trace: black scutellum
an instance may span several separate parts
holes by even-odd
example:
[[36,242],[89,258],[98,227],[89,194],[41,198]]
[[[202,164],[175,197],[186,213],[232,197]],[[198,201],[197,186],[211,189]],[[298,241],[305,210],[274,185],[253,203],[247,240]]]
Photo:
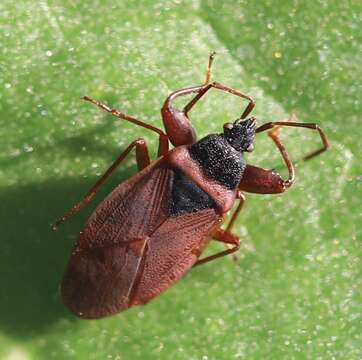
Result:
[[171,194],[168,207],[169,215],[172,216],[177,216],[185,213],[189,213],[208,208],[211,208],[216,206],[214,202],[210,196],[205,192],[195,183],[190,179],[184,175],[181,171],[177,169],[173,169],[173,176]]

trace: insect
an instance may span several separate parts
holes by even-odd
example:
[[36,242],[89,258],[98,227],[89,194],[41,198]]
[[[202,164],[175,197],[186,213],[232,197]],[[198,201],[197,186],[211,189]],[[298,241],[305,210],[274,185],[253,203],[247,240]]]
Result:
[[[82,98],[114,116],[155,132],[159,137],[158,158],[151,162],[145,140],[141,138],[134,141],[125,149],[104,174],[76,205],[71,208],[53,225],[55,229],[87,204],[117,166],[135,149],[138,170],[136,174],[113,189],[96,208],[88,220],[73,249],[61,286],[63,302],[77,316],[90,319],[104,317],[127,309],[135,305],[146,303],[167,289],[192,268],[235,252],[239,249],[240,239],[232,230],[245,200],[243,192],[263,194],[282,193],[293,184],[295,177],[294,166],[278,135],[278,129],[283,126],[305,128],[318,131],[323,144],[322,148],[305,157],[309,159],[325,151],[329,146],[327,137],[318,125],[284,120],[266,123],[258,127],[256,119],[248,116],[256,104],[251,97],[220,83],[211,80],[211,69],[215,53],[210,53],[205,81],[202,85],[174,91],[166,99],[161,110],[165,132],[110,107],[87,96]],[[197,141],[195,133],[188,114],[201,98],[211,89],[229,93],[247,101],[245,109],[237,120],[224,124],[222,133],[209,135]],[[252,151],[255,135],[266,130],[280,152],[289,173],[286,181],[274,171],[246,164],[243,153]],[[228,248],[207,257],[201,257],[202,252],[211,239],[228,244]],[[172,106],[175,99],[190,94],[194,96],[181,111]],[[226,215],[232,208],[235,202],[239,203],[225,228],[220,227]],[[169,150],[169,143],[173,144],[173,149]]]

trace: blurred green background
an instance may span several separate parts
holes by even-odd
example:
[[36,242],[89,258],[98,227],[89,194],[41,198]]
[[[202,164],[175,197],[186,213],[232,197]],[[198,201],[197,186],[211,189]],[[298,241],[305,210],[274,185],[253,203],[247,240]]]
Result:
[[[0,122],[0,214],[1,218],[0,247],[0,358],[7,360],[47,359],[186,359],[195,360],[232,359],[361,359],[361,266],[360,262],[361,214],[360,102],[362,73],[361,40],[362,2],[358,1],[181,1],[20,1],[2,0],[0,4]],[[156,126],[161,126],[159,110],[166,95],[175,89],[200,84],[203,80],[209,50],[217,50],[213,78],[252,95],[258,101],[254,113],[261,122],[281,119],[293,111],[305,122],[318,122],[328,134],[333,149],[314,160],[297,166],[297,182],[288,192],[279,196],[248,195],[245,209],[236,227],[244,242],[236,264],[225,258],[194,270],[175,286],[145,307],[138,307],[104,320],[86,321],[75,318],[61,304],[58,288],[73,243],[92,209],[112,187],[135,172],[135,161],[131,156],[112,178],[89,207],[54,234],[49,225],[81,196],[129,142],[139,136],[145,136],[154,152],[158,141],[152,133],[112,118],[78,99],[86,93]],[[219,132],[223,123],[236,119],[244,104],[230,96],[213,91],[191,115],[200,138],[211,132]],[[282,136],[294,160],[320,145],[317,134],[309,130],[283,129]],[[279,154],[266,135],[261,133],[256,140],[256,150],[247,157],[250,163],[283,169]],[[216,243],[208,251],[221,249]]]

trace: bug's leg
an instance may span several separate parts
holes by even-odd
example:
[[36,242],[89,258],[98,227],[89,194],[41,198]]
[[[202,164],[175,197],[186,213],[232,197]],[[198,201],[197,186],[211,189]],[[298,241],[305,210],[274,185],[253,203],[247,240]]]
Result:
[[209,262],[219,258],[225,256],[232,254],[239,250],[240,246],[240,238],[236,235],[232,233],[227,230],[222,229],[219,227],[214,231],[213,235],[213,239],[224,243],[225,244],[232,245],[232,247],[225,250],[198,260],[193,266],[193,267],[201,265]]
[[[255,105],[254,101],[251,97],[218,82],[211,82],[211,73],[212,65],[215,53],[213,51],[210,55],[207,69],[205,83],[202,85],[178,90],[172,93],[167,97],[161,110],[164,125],[168,136],[171,142],[174,146],[178,146],[191,144],[196,141],[196,135],[189,118],[188,113],[199,100],[212,88],[214,88],[240,97],[249,101],[247,106],[241,116],[242,120],[251,112]],[[182,110],[175,109],[172,104],[173,100],[180,96],[184,96],[196,93],[196,96],[190,100]]]
[[252,193],[265,194],[269,194],[282,193],[294,183],[295,175],[294,167],[285,148],[276,133],[269,133],[269,135],[275,143],[280,151],[288,169],[289,175],[287,180],[283,180],[280,175],[273,170],[265,169],[251,165],[246,165],[241,182],[239,184],[239,190]]
[[295,180],[295,173],[294,166],[285,147],[278,136],[279,124],[286,125],[290,124],[285,121],[280,121],[272,124],[278,124],[271,127],[272,130],[268,132],[268,136],[273,140],[280,152],[288,170],[288,180],[283,180],[278,173],[273,170],[269,170],[250,165],[247,165],[244,171],[242,179],[239,185],[239,190],[245,191],[253,193],[270,194],[283,192],[293,184]]
[[[194,143],[196,140],[196,134],[188,116],[188,113],[191,109],[212,86],[210,82],[212,75],[212,66],[215,54],[215,52],[210,52],[204,85],[191,87],[178,90],[170,94],[166,99],[161,110],[162,117],[166,132],[171,142],[175,146],[180,146]],[[189,94],[198,94],[181,110],[177,109],[173,107],[172,103],[177,97],[191,95]]]
[[136,148],[136,158],[138,169],[141,170],[150,164],[150,160],[146,143],[143,139],[140,138],[132,142],[120,155],[112,164],[93,186],[87,192],[79,202],[72,207],[58,220],[52,225],[53,230],[56,230],[61,224],[74,215],[88,203],[90,202],[96,193],[99,189],[109,177],[114,170],[115,170],[131,151],[134,148]]
[[211,82],[212,74],[212,66],[216,53],[217,52],[213,51],[209,54],[208,64],[206,74],[205,80],[204,84],[209,84]]
[[242,209],[245,200],[245,196],[243,195],[241,191],[238,191],[237,196],[239,200],[239,203],[230,220],[225,230],[220,227],[216,228],[216,229],[212,235],[212,237],[214,240],[222,242],[228,246],[232,245],[232,247],[225,250],[209,256],[203,259],[197,261],[194,266],[197,266],[227,255],[233,254],[239,249],[240,245],[240,238],[231,231],[234,224]]
[[184,114],[185,113],[186,117],[188,113],[192,108],[212,86],[213,86],[211,82],[212,74],[212,66],[214,58],[214,57],[216,53],[215,51],[212,51],[209,56],[209,58],[205,79],[204,86],[201,87],[197,94],[183,109]]
[[[256,133],[275,128],[278,128],[283,126],[296,127],[305,128],[315,130],[317,130],[319,134],[323,144],[321,148],[309,154],[302,159],[304,160],[308,160],[322,153],[327,150],[330,146],[328,139],[326,135],[322,129],[317,124],[313,123],[302,123],[298,122],[280,121],[270,122],[262,125],[256,129]],[[291,115],[294,116],[296,115]]]
[[[178,90],[170,94],[166,99],[161,110],[162,117],[165,129],[170,141],[174,146],[178,146],[191,144],[196,141],[196,134],[188,116],[188,112],[195,103],[212,87],[210,83],[205,85],[197,86]],[[198,94],[191,100],[192,106],[186,105],[184,109],[180,110],[173,107],[172,103],[177,97],[189,95],[194,93]]]
[[[266,194],[272,194],[284,192],[287,189],[294,183],[295,177],[295,172],[293,162],[292,162],[286,149],[278,136],[278,131],[281,126],[291,124],[285,120],[273,123],[267,123],[269,124],[274,124],[268,128],[273,129],[268,132],[268,136],[272,139],[278,148],[287,167],[289,176],[287,180],[283,180],[278,173],[273,170],[269,170],[251,165],[247,165],[244,171],[242,179],[239,185],[239,190],[253,193]],[[260,128],[264,126],[263,124]]]
[[[245,201],[245,197],[243,193],[239,190],[238,189],[237,196],[238,200],[239,198],[239,202],[237,206],[237,207],[233,213],[226,228],[226,231],[231,232],[236,220],[237,220],[238,216],[239,216],[242,209]],[[237,256],[236,254],[232,254],[232,258],[235,262],[237,260]]]
[[[176,146],[191,144],[196,141],[196,135],[189,118],[188,113],[199,100],[212,88],[218,89],[227,92],[245,99],[249,100],[249,103],[241,116],[242,120],[251,112],[255,105],[254,101],[251,97],[217,82],[213,82],[205,85],[177,90],[168,96],[161,110],[164,125],[168,136],[172,144]],[[197,95],[181,110],[175,109],[172,105],[172,101],[177,97],[191,94],[196,93]]]
[[240,118],[243,119],[247,117],[253,109],[255,106],[255,102],[250,96],[243,93],[239,91],[217,82],[213,82],[212,84],[213,88],[215,88],[242,98],[248,100],[249,102],[247,106],[242,114]]
[[123,120],[125,120],[137,125],[145,128],[155,132],[159,135],[159,143],[158,156],[165,155],[168,151],[168,138],[166,134],[162,130],[141,121],[132,116],[128,115],[110,107],[103,103],[93,99],[88,96],[84,96],[82,99],[86,101],[90,102],[98,107],[102,110],[107,112]]
[[[212,66],[215,54],[215,52],[210,52],[209,60],[206,74],[205,85],[210,85],[214,88],[222,91],[227,92],[245,99],[249,101],[249,103],[240,118],[243,119],[251,112],[255,105],[254,101],[251,97],[229,87],[215,81],[211,83],[212,73]],[[200,90],[198,94],[183,108],[186,115],[201,97],[211,88],[206,86],[204,89]]]
[[226,231],[231,231],[233,227],[235,222],[240,214],[241,211],[243,207],[245,201],[245,197],[243,193],[242,192],[238,190],[237,195],[238,200],[239,198],[239,202],[237,207],[232,215],[232,216],[226,228]]

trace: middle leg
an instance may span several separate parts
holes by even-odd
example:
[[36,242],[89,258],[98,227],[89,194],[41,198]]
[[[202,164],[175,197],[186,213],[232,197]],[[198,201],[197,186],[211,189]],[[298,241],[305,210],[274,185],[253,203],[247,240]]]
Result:
[[[233,226],[236,220],[239,215],[245,201],[245,197],[240,190],[237,195],[239,199],[239,203],[230,220],[225,230],[220,227],[216,228],[216,229],[212,235],[212,239],[226,244],[227,249],[214,254],[202,259],[199,259],[193,266],[197,266],[231,254],[233,254],[239,250],[240,246],[240,240],[239,236],[235,235],[232,231]],[[235,255],[233,255],[233,259],[235,260]]]
[[217,259],[234,253],[239,250],[240,246],[240,238],[236,235],[220,228],[216,228],[214,235],[213,233],[213,239],[221,242],[228,245],[232,245],[232,247],[225,250],[198,260],[193,266],[193,267],[201,265],[212,261]]

